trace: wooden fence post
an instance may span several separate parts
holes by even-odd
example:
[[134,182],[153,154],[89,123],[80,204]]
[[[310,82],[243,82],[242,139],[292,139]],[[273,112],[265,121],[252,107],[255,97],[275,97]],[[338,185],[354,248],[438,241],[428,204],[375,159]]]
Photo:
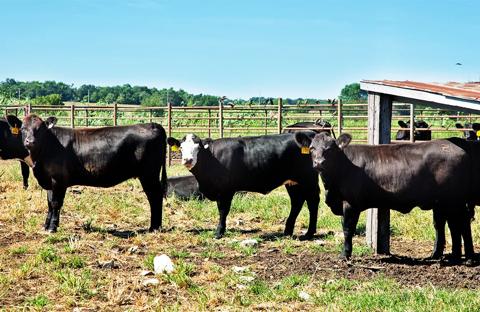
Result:
[[267,135],[268,121],[268,111],[265,107],[264,121],[264,125],[265,129],[264,134]]
[[[388,95],[370,92],[368,94],[368,144],[386,144],[390,143],[392,108],[392,98]],[[378,254],[388,254],[390,247],[390,209],[384,209],[372,208],[367,210],[367,215],[366,234],[367,244]]]
[[283,103],[282,98],[278,98],[278,106],[277,119],[278,133],[281,134],[282,132],[282,119],[283,107]]
[[70,122],[71,128],[74,128],[75,126],[75,105],[73,104],[71,104],[70,109]]
[[89,114],[88,109],[85,109],[85,127],[89,127],[89,123],[88,118],[89,120]]
[[212,109],[208,108],[208,136],[210,139],[211,135],[211,110]]
[[[170,137],[172,136],[172,107],[170,102],[167,102],[167,136]],[[168,151],[167,155],[168,161],[168,166],[171,166],[172,158],[171,152],[171,148],[172,147],[168,146]]]
[[113,112],[113,126],[117,126],[117,113],[118,107],[116,102],[114,103]]
[[410,131],[409,129],[410,135],[410,141],[411,143],[415,142],[414,133],[414,106],[413,104],[409,104],[410,108]]
[[219,107],[218,112],[219,110],[218,116],[219,130],[219,134],[220,138],[223,138],[224,131],[223,126],[223,101],[221,98],[219,101]]
[[343,116],[342,107],[342,101],[339,97],[338,99],[337,104],[337,129],[338,135],[340,135],[342,131]]

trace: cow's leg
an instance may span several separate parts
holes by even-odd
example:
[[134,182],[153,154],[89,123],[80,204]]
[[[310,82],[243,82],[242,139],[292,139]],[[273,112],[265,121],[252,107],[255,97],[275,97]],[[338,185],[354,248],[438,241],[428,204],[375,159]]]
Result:
[[151,217],[151,221],[149,231],[160,230],[162,225],[162,217],[163,195],[163,191],[162,186],[157,177],[148,178],[144,177],[140,178],[141,185],[146,195],[150,205]]
[[467,210],[463,215],[462,213],[462,218],[460,226],[461,232],[461,236],[463,237],[465,256],[465,258],[469,260],[473,260],[474,258],[474,251],[472,235],[471,230],[471,222],[473,219],[474,209],[474,205],[468,204],[467,206]]
[[320,199],[319,195],[320,191],[320,190],[317,183],[315,186],[314,190],[308,191],[307,202],[310,217],[308,230],[307,233],[300,239],[311,239],[316,232],[317,220],[318,214],[318,210]]
[[29,169],[29,166],[25,163],[24,162],[20,162],[21,167],[21,171],[23,180],[23,188],[26,190],[28,187]]
[[61,207],[62,207],[66,191],[66,188],[60,187],[55,187],[47,192],[47,196],[49,208],[49,216],[47,216],[47,221],[50,217],[48,228],[46,230],[49,232],[56,232],[59,225],[60,213]]
[[341,254],[341,258],[345,258],[347,259],[351,257],[352,251],[352,240],[355,233],[356,227],[359,219],[360,211],[351,206],[347,204],[344,204],[343,213],[342,223],[344,235],[344,248]]
[[49,228],[53,212],[53,208],[51,203],[53,195],[53,191],[49,190],[48,189],[47,193],[48,211],[44,226],[44,230],[46,230],[46,232]]
[[300,185],[285,185],[291,201],[291,210],[286,222],[285,230],[284,231],[284,235],[290,236],[293,235],[294,228],[295,222],[298,216],[305,201],[305,196],[302,189]]
[[222,238],[225,233],[226,229],[226,219],[230,210],[231,204],[233,197],[233,195],[229,196],[226,196],[221,199],[217,200],[217,205],[219,213],[219,222],[217,228],[215,237],[218,239]]
[[462,250],[461,242],[462,240],[461,233],[462,235],[461,226],[461,221],[463,217],[456,215],[449,214],[448,218],[447,219],[448,225],[450,229],[452,244],[452,252],[451,256],[452,260],[456,262],[461,260]]
[[436,235],[435,239],[434,248],[433,252],[431,256],[432,259],[440,259],[443,255],[444,252],[446,239],[445,238],[445,233],[446,217],[444,212],[437,208],[433,210],[433,221]]

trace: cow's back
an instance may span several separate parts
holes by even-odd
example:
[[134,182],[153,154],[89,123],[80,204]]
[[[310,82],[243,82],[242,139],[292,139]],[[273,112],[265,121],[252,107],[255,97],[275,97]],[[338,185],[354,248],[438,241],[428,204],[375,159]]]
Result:
[[379,201],[390,207],[401,211],[410,205],[421,205],[427,209],[438,203],[447,204],[467,195],[470,183],[471,162],[462,140],[449,139],[451,140],[438,140],[424,143],[369,146],[352,145],[345,148],[345,154],[357,169],[357,173],[350,182],[350,187],[355,187],[362,205],[370,206],[369,200],[374,200],[377,205]]
[[[212,175],[216,176],[220,188],[225,188],[236,191],[249,191],[267,193],[286,182],[291,181],[298,183],[312,183],[318,175],[313,169],[310,154],[302,154],[300,148],[295,142],[293,134],[282,134],[257,137],[229,138],[216,140],[209,144],[209,149],[214,157],[218,164],[212,163],[210,168]],[[201,180],[199,180],[201,191],[203,192]],[[313,136],[314,132],[308,132]]]
[[50,129],[63,147],[61,155],[53,155],[63,166],[66,171],[63,175],[68,185],[81,184],[107,187],[115,185],[129,178],[139,176],[158,166],[160,157],[165,157],[165,141],[166,137],[164,129],[158,124],[151,123],[131,126],[108,127],[93,129],[73,129],[58,127]]

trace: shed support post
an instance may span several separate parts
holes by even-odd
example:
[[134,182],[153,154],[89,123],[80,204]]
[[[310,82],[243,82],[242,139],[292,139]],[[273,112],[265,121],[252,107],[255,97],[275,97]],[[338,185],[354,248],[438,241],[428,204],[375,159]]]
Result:
[[282,98],[278,98],[278,106],[277,117],[277,121],[278,133],[281,134],[282,132],[282,120],[283,106],[283,102]]
[[[170,137],[172,136],[172,106],[170,102],[167,102],[167,136]],[[172,162],[172,153],[171,148],[168,144],[167,149],[168,151],[166,157],[167,155],[167,162],[169,167],[171,166]]]
[[[370,92],[368,94],[368,143],[377,145],[390,143],[392,112],[392,96]],[[367,211],[366,237],[367,243],[374,251],[377,254],[389,254],[390,250],[390,209],[382,209],[372,208]]]

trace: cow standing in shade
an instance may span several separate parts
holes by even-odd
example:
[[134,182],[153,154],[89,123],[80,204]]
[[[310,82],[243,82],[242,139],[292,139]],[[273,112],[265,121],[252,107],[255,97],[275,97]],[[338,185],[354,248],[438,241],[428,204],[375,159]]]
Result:
[[[464,129],[463,132],[465,139],[469,141],[474,141],[478,140],[478,136],[477,133],[479,133],[480,129],[480,124],[478,123],[465,123],[465,125],[463,125],[460,123],[456,123],[455,126],[459,129]],[[470,128],[471,130],[466,130]]]
[[352,252],[352,240],[360,213],[368,208],[393,209],[408,214],[416,205],[423,209],[434,209],[434,218],[438,238],[444,231],[444,223],[438,228],[435,216],[445,217],[448,222],[452,236],[452,257],[458,260],[461,256],[461,235],[464,239],[466,257],[471,259],[474,255],[469,216],[466,203],[471,199],[472,163],[465,140],[455,138],[426,142],[418,144],[350,145],[351,135],[343,134],[336,140],[323,133],[316,135],[313,139],[300,132],[295,134],[296,142],[302,147],[310,149],[314,167],[319,171],[326,189],[330,192],[326,201],[334,213],[343,217],[344,245],[342,256],[349,258]]
[[[309,226],[304,238],[310,238],[315,234],[319,200],[318,173],[313,169],[311,157],[308,153],[300,149],[296,143],[293,134],[270,135],[255,137],[226,138],[215,140],[203,141],[194,134],[189,134],[180,141],[174,138],[168,138],[168,144],[181,149],[182,157],[182,162],[196,178],[199,184],[199,190],[209,199],[217,202],[220,217],[216,233],[217,238],[223,237],[226,229],[226,219],[229,212],[234,194],[239,191],[246,191],[266,194],[285,183],[291,202],[291,210],[285,226],[285,235],[292,235],[296,219],[305,201],[307,202],[310,215]],[[313,138],[314,132],[308,131],[303,135]]]
[[48,212],[44,228],[50,232],[55,232],[59,224],[60,210],[62,206],[67,188],[74,185],[81,185],[103,187],[110,187],[134,177],[139,179],[150,204],[151,212],[151,218],[150,231],[161,229],[163,196],[166,186],[166,169],[165,165],[166,149],[166,135],[164,129],[158,124],[153,123],[149,124],[91,129],[73,129],[54,126],[57,118],[51,117],[45,121],[35,115],[30,115],[25,118],[21,129],[25,147],[29,150],[33,164],[33,173],[41,187],[47,190],[48,206]]
[[[414,141],[431,141],[431,131],[428,124],[424,120],[420,120],[414,122]],[[403,140],[407,141],[410,140],[410,121],[405,122],[399,119],[398,124],[401,128],[407,129],[405,130],[398,130],[396,136],[396,140]],[[426,129],[424,130],[415,130],[416,129]]]
[[5,119],[0,119],[0,159],[8,160],[9,159],[20,159],[21,170],[23,181],[23,185],[24,189],[28,189],[29,166],[27,165],[29,153],[25,148],[22,142],[22,138],[20,130],[22,123],[17,117],[12,115],[8,115]]

